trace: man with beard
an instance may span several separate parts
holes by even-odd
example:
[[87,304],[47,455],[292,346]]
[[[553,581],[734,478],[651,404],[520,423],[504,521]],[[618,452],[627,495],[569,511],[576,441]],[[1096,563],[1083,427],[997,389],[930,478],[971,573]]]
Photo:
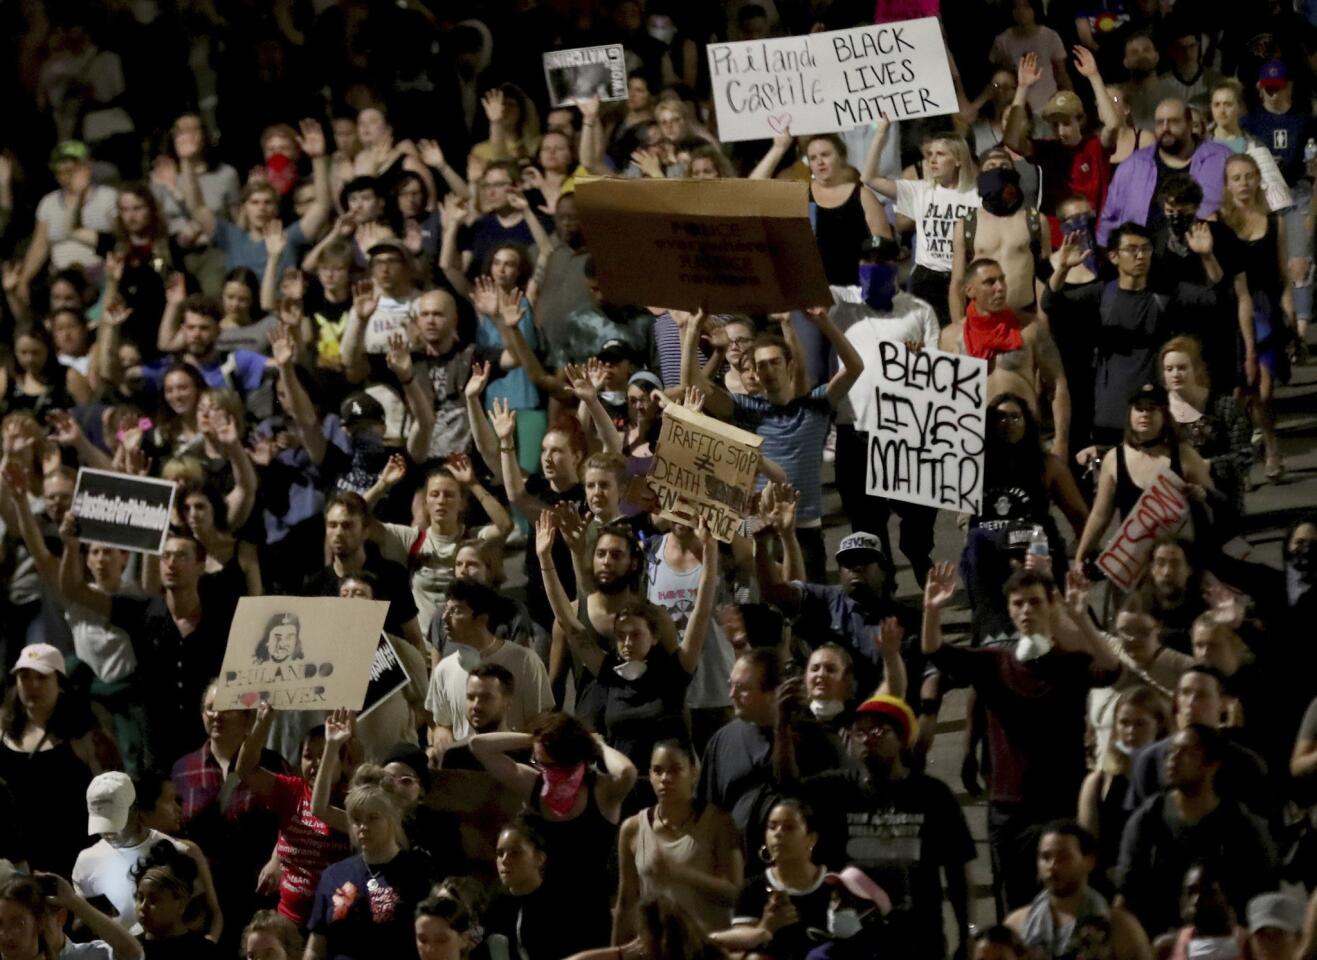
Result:
[[[878,694],[857,707],[846,732],[847,754],[855,765],[805,778],[801,786],[810,804],[823,817],[818,862],[851,864],[862,869],[889,895],[894,910],[885,917],[890,942],[906,945],[910,957],[931,960],[947,957],[942,918],[943,881],[958,924],[958,956],[968,943],[968,865],[977,854],[965,817],[949,787],[939,779],[910,770],[908,752],[914,745],[918,733],[915,715],[903,700]],[[783,742],[782,770],[788,787],[796,776],[794,742]]]
[[[904,633],[900,653],[908,678],[921,678],[924,673],[923,657],[919,648],[918,619],[914,611],[893,597],[894,577],[876,534],[858,531],[843,538],[836,553],[840,583],[835,585],[783,579],[781,571],[770,554],[771,539],[777,532],[773,526],[766,526],[756,534],[756,570],[763,602],[775,605],[794,620],[795,631],[815,649],[832,640],[851,653],[857,687],[863,692],[874,691],[886,675],[876,637],[883,622],[894,617]],[[918,684],[906,692],[911,705],[918,706]],[[789,526],[780,532],[784,541],[795,535]]]
[[1119,662],[1093,628],[1088,607],[1088,584],[1076,576],[1069,582],[1064,605],[1050,576],[1027,570],[1016,571],[1003,587],[1011,620],[1019,637],[1013,644],[969,649],[943,645],[940,610],[956,593],[955,565],[941,562],[931,570],[925,592],[922,649],[938,669],[971,684],[986,713],[988,750],[989,836],[999,913],[1030,902],[1037,884],[1034,857],[1040,824],[1072,812],[1086,771],[1084,744],[1086,695],[1091,688],[1109,685],[1116,677]]
[[1089,878],[1097,867],[1097,841],[1089,832],[1073,820],[1057,820],[1043,827],[1037,850],[1038,877],[1043,887],[1030,905],[1015,911],[1004,920],[1036,954],[1057,960],[1075,957],[1078,945],[1076,933],[1089,917],[1105,918],[1111,929],[1111,960],[1152,960],[1152,948],[1145,933],[1133,915],[1120,906],[1111,907],[1104,896],[1089,885]]
[[1109,192],[1101,211],[1097,235],[1097,243],[1105,245],[1116,226],[1131,222],[1146,226],[1151,234],[1156,234],[1164,222],[1163,210],[1157,199],[1158,188],[1168,177],[1186,170],[1203,191],[1203,200],[1197,211],[1198,219],[1205,220],[1217,212],[1223,192],[1225,164],[1232,152],[1228,146],[1209,140],[1197,143],[1190,128],[1191,119],[1188,105],[1180,99],[1165,99],[1156,106],[1155,117],[1156,144],[1133,152],[1119,167],[1112,179]]
[[1191,544],[1171,534],[1162,534],[1155,542],[1145,577],[1138,591],[1147,602],[1149,613],[1159,622],[1161,642],[1167,647],[1187,656],[1192,656],[1191,628],[1194,622],[1208,607],[1203,597],[1202,574]]
[[503,640],[490,631],[490,619],[500,600],[496,590],[473,581],[457,580],[450,586],[442,612],[447,641],[443,656],[432,672],[425,704],[432,720],[429,732],[430,756],[436,757],[457,740],[465,739],[474,732],[467,715],[470,676],[475,668],[489,663],[500,666],[512,674],[514,681],[508,692],[505,717],[509,730],[525,730],[531,718],[554,706],[545,666],[530,648]]
[[1044,231],[1039,210],[1025,207],[1018,174],[1008,151],[1003,147],[993,147],[982,154],[978,186],[982,203],[955,226],[953,244],[953,262],[949,298],[951,316],[955,321],[965,316],[966,298],[964,287],[966,267],[973,261],[987,259],[996,261],[1004,271],[1007,282],[1007,307],[1016,313],[1022,326],[1027,327],[1035,318],[1037,297],[1035,286],[1036,270],[1051,252],[1049,231]]
[[1153,36],[1147,31],[1141,30],[1129,34],[1124,42],[1123,63],[1128,78],[1120,87],[1131,109],[1133,122],[1136,129],[1145,130],[1153,127],[1156,106],[1165,97],[1175,95],[1167,92],[1157,70],[1160,58]]
[[347,378],[351,383],[358,384],[368,380],[375,383],[389,382],[384,360],[394,336],[407,333],[412,302],[417,296],[411,256],[402,241],[392,237],[387,237],[376,242],[366,251],[372,280],[358,283],[353,288],[353,305],[348,314],[341,343],[341,356]]
[[327,500],[325,515],[325,545],[330,558],[329,564],[308,578],[301,593],[307,596],[339,596],[339,582],[347,576],[367,572],[376,580],[375,597],[390,602],[384,626],[385,632],[405,639],[423,652],[423,638],[417,619],[417,610],[407,572],[402,565],[386,560],[375,543],[367,538],[365,527],[370,512],[362,496],[349,491],[339,491]]
[[[481,662],[467,674],[464,715],[471,736],[508,729],[506,721],[510,701],[516,691],[516,682],[512,672],[497,663]],[[479,771],[485,769],[471,754],[468,739],[440,750],[432,748],[428,752],[432,762],[438,769]]]

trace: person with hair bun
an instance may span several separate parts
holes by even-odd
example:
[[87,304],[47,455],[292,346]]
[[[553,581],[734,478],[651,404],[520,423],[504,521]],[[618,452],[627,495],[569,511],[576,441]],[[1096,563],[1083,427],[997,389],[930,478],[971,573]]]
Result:
[[200,909],[197,894],[198,866],[190,855],[179,850],[173,840],[165,839],[156,843],[131,872],[137,886],[135,901],[139,923],[143,932],[140,938],[146,960],[211,960],[222,955],[220,947],[193,928]]

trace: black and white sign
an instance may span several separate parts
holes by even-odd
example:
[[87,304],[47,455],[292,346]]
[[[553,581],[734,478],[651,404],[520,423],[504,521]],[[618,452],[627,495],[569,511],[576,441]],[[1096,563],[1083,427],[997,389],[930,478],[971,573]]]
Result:
[[78,521],[78,537],[83,542],[160,555],[169,529],[172,506],[177,487],[174,482],[82,467],[78,474],[72,510]]
[[370,668],[368,685],[362,709],[358,716],[359,720],[370,714],[387,699],[405,687],[409,681],[409,677],[391,642],[386,635],[381,634]]
[[627,96],[627,74],[624,49],[621,44],[612,44],[543,53],[543,60],[547,87],[553,107],[571,106],[595,96],[604,102],[625,100]]

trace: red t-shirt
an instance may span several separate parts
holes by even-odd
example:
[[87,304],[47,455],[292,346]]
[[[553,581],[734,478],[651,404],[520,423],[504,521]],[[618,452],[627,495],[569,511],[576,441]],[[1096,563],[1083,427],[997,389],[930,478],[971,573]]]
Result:
[[332,829],[323,821],[312,814],[312,785],[299,776],[275,775],[276,786],[266,803],[280,818],[277,852],[283,868],[278,911],[301,927],[306,927],[321,872],[328,866],[351,855],[351,848],[347,836]]
[[1110,167],[1105,150],[1097,136],[1088,134],[1075,147],[1067,147],[1056,140],[1033,140],[1034,160],[1042,169],[1044,191],[1042,213],[1055,218],[1057,206],[1069,196],[1080,195],[1087,199],[1096,214],[1102,210],[1111,177]]

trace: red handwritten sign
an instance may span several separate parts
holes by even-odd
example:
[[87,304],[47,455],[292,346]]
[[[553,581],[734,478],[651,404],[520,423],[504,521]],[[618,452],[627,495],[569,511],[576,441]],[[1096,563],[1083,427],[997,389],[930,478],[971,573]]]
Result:
[[1163,471],[1143,493],[1097,561],[1097,565],[1112,583],[1122,590],[1131,590],[1149,562],[1154,543],[1164,533],[1179,533],[1189,518],[1189,506],[1183,480],[1168,469]]
[[874,24],[880,24],[939,15],[939,0],[876,0],[874,18]]

